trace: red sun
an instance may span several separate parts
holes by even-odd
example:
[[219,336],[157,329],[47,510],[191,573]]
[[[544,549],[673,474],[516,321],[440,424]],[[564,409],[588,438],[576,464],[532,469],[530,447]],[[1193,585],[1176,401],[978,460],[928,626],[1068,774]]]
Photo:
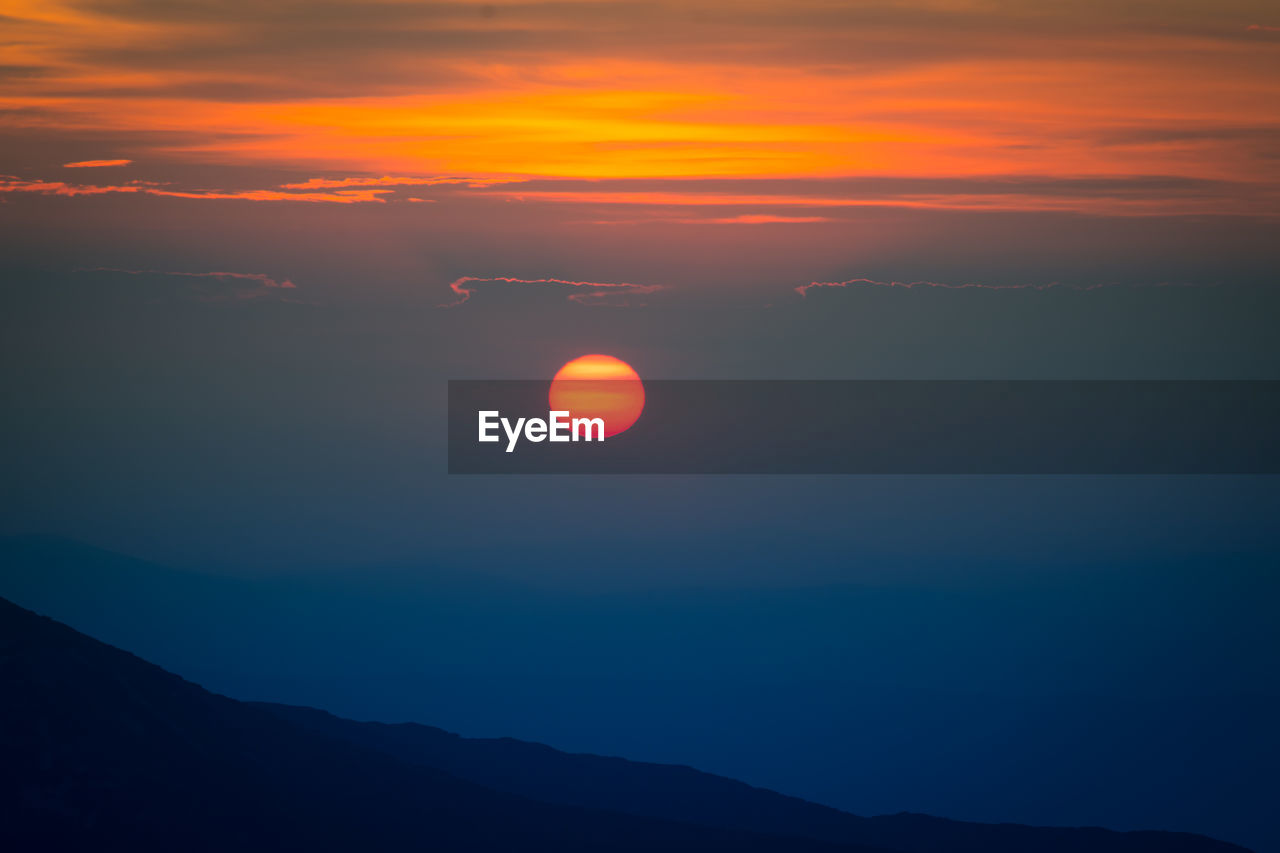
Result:
[[645,403],[645,390],[639,376],[630,365],[614,357],[600,354],[588,354],[568,362],[553,376],[549,394],[550,409],[554,411],[568,411],[571,418],[602,418],[604,422],[604,437],[614,436],[630,428],[639,419]]

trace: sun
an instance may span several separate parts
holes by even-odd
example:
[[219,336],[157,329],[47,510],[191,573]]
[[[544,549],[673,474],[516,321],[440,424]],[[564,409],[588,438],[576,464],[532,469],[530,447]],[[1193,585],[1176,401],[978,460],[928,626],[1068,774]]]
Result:
[[568,362],[552,378],[549,395],[550,408],[554,411],[569,411],[570,417],[589,418],[602,418],[604,422],[604,437],[608,438],[627,430],[638,420],[645,405],[645,393],[643,384],[637,372],[627,363],[609,355],[587,354]]

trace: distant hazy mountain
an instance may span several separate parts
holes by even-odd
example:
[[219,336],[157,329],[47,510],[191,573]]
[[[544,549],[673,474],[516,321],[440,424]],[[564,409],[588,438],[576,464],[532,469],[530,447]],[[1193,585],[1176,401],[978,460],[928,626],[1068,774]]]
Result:
[[565,754],[540,745],[508,740],[467,740],[426,726],[353,723],[310,709],[242,703],[216,695],[130,655],[0,599],[0,850],[497,850],[614,851],[913,851],[1239,851],[1243,848],[1192,835],[965,824],[913,815],[861,818],[689,769]]
[[868,849],[781,838],[539,802],[485,788],[430,767],[409,764],[375,750],[316,734],[256,707],[218,696],[146,662],[0,599],[0,849],[11,851],[91,850],[166,851],[292,850],[329,851],[433,850],[440,851],[839,851],[869,853]]
[[456,776],[501,791],[545,801],[728,828],[887,848],[908,853],[1063,853],[1070,851],[1121,853],[1195,851],[1240,851],[1244,848],[1192,834],[1160,832],[1118,832],[1097,828],[1048,828],[1006,824],[967,823],[914,814],[862,817],[689,768],[562,752],[544,745],[511,739],[470,739],[425,725],[354,722],[315,709],[263,703],[256,705],[311,731],[369,747],[419,765],[442,769]]

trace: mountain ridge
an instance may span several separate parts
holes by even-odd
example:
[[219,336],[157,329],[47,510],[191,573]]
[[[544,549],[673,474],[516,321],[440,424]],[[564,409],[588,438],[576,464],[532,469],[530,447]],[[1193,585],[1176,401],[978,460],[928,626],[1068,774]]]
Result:
[[541,803],[487,789],[432,768],[408,765],[385,755],[305,731],[262,710],[210,692],[136,657],[0,598],[0,808],[0,838],[6,849],[187,850],[392,850],[423,846],[460,851],[722,850],[881,853],[870,848],[774,837]]
[[681,765],[658,764],[583,753],[567,753],[543,744],[508,738],[469,738],[419,723],[383,723],[350,721],[318,709],[269,703],[252,703],[299,725],[448,772],[489,787],[547,801],[775,834],[795,835],[836,843],[859,843],[911,853],[985,853],[1033,849],[1046,853],[1088,850],[1092,853],[1127,853],[1134,851],[1246,850],[1239,846],[1194,834],[1146,830],[1123,832],[1097,827],[1036,827],[1013,823],[981,824],[907,812],[864,817]]

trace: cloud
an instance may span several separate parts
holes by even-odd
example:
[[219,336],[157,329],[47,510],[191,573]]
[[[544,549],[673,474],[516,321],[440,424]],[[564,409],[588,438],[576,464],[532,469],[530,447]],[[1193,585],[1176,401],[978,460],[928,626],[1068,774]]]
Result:
[[580,224],[608,226],[617,226],[662,223],[689,225],[747,225],[828,223],[842,221],[837,217],[813,215],[800,215],[749,213],[724,216],[674,216],[659,208],[651,214],[633,218],[606,218],[581,220]]
[[816,288],[848,288],[860,286],[913,289],[918,288],[966,289],[1003,290],[1045,290],[1061,286],[1056,281],[1045,284],[998,285],[974,283],[951,284],[927,281],[902,282],[896,281],[881,281],[864,278],[855,278],[842,281],[813,282],[795,287],[794,291],[802,297],[807,297],[809,291]]
[[74,185],[63,182],[54,182],[38,180],[26,180],[13,176],[0,176],[0,193],[15,192],[22,192],[64,196],[96,195],[110,193],[135,193],[142,192],[144,187],[140,185],[99,186]]
[[[730,216],[714,216],[702,218],[669,218],[655,217],[644,221],[662,221],[680,224],[753,225],[774,224],[807,224],[833,222],[838,220],[827,216],[815,216],[754,213],[746,213]],[[604,220],[605,225],[610,221]]]
[[490,283],[562,287],[572,288],[576,290],[566,297],[570,301],[586,305],[608,305],[619,306],[630,304],[629,297],[653,293],[665,289],[665,285],[646,285],[626,283],[576,281],[553,278],[525,279],[510,277],[494,277],[490,278],[465,276],[450,282],[449,287],[457,297],[453,302],[443,303],[438,307],[447,308],[455,307],[469,300],[477,290],[466,285]]
[[278,202],[282,201],[349,204],[373,202],[384,203],[383,195],[393,191],[390,189],[354,189],[325,192],[297,192],[272,189],[226,191],[212,190],[190,190],[168,189],[152,182],[136,181],[121,185],[77,185],[59,181],[27,180],[14,176],[0,176],[0,193],[19,192],[72,197],[77,196],[123,193],[201,200],[237,200]]
[[129,165],[134,162],[129,159],[100,159],[96,160],[88,160],[64,163],[62,168],[87,168],[110,167],[119,167]]
[[112,273],[139,276],[161,276],[214,281],[221,285],[231,285],[214,291],[202,290],[197,296],[206,301],[221,301],[225,300],[242,301],[261,299],[272,295],[281,290],[288,291],[295,290],[296,286],[289,278],[276,278],[263,273],[255,273],[220,271],[199,272],[105,267],[95,267],[77,270],[81,272]]
[[519,201],[589,206],[598,213],[618,215],[587,220],[601,224],[626,224],[648,221],[725,224],[754,224],[772,222],[821,222],[860,216],[866,208],[891,207],[932,210],[1069,212],[1115,216],[1162,216],[1196,214],[1249,214],[1273,216],[1280,207],[1280,189],[1263,182],[1244,182],[1170,175],[1072,176],[995,174],[965,177],[888,175],[780,178],[616,179],[593,180],[536,179],[475,188],[474,193],[497,195]]
[[461,185],[473,188],[511,182],[503,179],[444,176],[420,177],[386,175],[379,177],[360,176],[339,178],[312,178],[302,182],[288,183],[280,185],[280,189],[297,189],[306,190],[357,187],[435,186]]
[[829,217],[817,216],[794,216],[771,214],[741,214],[736,216],[713,218],[702,220],[681,220],[690,223],[725,224],[764,224],[833,222]]
[[[447,175],[421,176],[387,174],[312,178],[259,188],[215,189],[136,180],[120,184],[92,185],[0,175],[0,192],[74,196],[125,193],[184,199],[353,204],[491,198],[517,203],[540,203],[584,208],[588,213],[576,222],[600,225],[659,223],[738,225],[827,223],[858,219],[869,208],[890,208],[992,212],[1067,212],[1107,216],[1253,215],[1271,219],[1280,216],[1280,188],[1266,184],[1170,175],[1089,176],[1003,175],[953,177],[865,176],[772,178],[762,177],[706,178],[521,179]],[[1170,129],[1147,137],[1157,144],[1166,137],[1179,140],[1181,131]],[[1237,128],[1233,137],[1253,139],[1258,134],[1243,134]]]
[[[355,176],[339,178],[312,178],[305,181],[280,184],[270,188],[226,190],[210,189],[182,189],[155,182],[137,180],[122,184],[95,185],[22,178],[10,175],[0,175],[0,192],[25,192],[49,195],[72,196],[124,193],[202,200],[289,201],[351,204],[372,202],[383,203],[401,187],[454,187],[474,189],[492,187],[510,180],[449,176],[412,177],[408,176]],[[133,162],[129,160],[112,161],[94,160],[62,164],[66,168],[80,168],[121,165]],[[404,201],[423,202],[431,199],[403,197]]]
[[[358,172],[385,176],[459,172],[488,177],[533,176],[598,178],[652,176],[901,174],[932,176],[1014,173],[1124,175],[1147,170],[1275,185],[1264,151],[1208,135],[1192,147],[1156,141],[1104,146],[1096,142],[1117,128],[1158,129],[1175,113],[1204,128],[1274,128],[1274,43],[1263,38],[1266,3],[1245,1],[1228,15],[1212,4],[1119,4],[1088,0],[1067,4],[917,0],[862,4],[807,0],[783,3],[712,0],[629,2],[526,0],[414,3],[385,0],[164,2],[160,0],[53,0],[23,5],[5,23],[18,50],[16,76],[0,77],[0,104],[10,111],[6,126],[77,141],[117,132],[141,138],[126,151],[163,152],[165,160]],[[321,178],[286,190],[409,187],[408,178]],[[25,154],[41,154],[42,142],[27,138]]]
[[152,195],[178,198],[195,199],[265,201],[283,201],[350,204],[371,202],[384,203],[382,195],[392,191],[384,189],[350,190],[337,190],[333,192],[286,192],[275,190],[207,191],[186,191],[153,189],[147,188],[145,192]]
[[810,290],[824,288],[839,288],[870,287],[911,289],[924,288],[933,288],[953,290],[966,290],[971,289],[995,291],[1017,290],[1038,291],[1061,289],[1086,292],[1111,287],[1187,287],[1192,285],[1173,282],[1159,282],[1144,284],[1097,283],[1089,284],[1070,284],[1056,281],[1039,284],[1035,283],[1013,284],[987,284],[975,282],[967,282],[958,284],[927,281],[882,281],[865,278],[855,278],[841,281],[810,282],[792,289],[802,297],[806,297]]

